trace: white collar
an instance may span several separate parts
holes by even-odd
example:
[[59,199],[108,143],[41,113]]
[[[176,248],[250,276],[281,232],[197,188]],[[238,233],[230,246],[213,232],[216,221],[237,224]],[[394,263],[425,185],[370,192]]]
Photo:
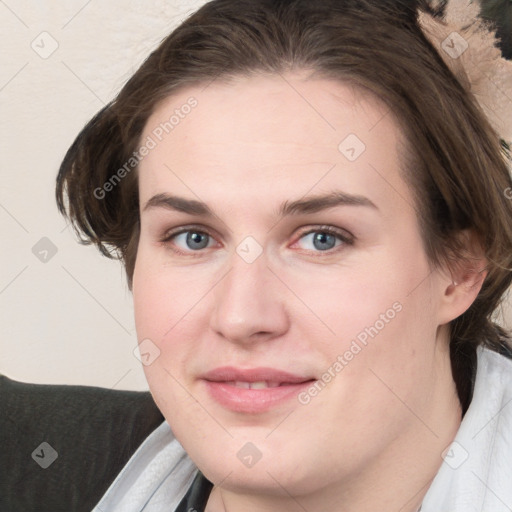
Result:
[[[445,453],[444,460],[423,501],[421,512],[512,512],[512,361],[492,351],[479,347],[477,351],[478,366],[472,400],[453,442]],[[197,468],[173,435],[168,423],[164,421],[140,446],[117,477],[92,512],[167,512],[176,508],[186,493],[197,473]]]
[[512,361],[490,350],[479,347],[477,351],[478,364],[472,400],[453,442],[445,453],[444,460],[423,501],[421,512],[512,512]]
[[165,421],[152,432],[139,447],[116,478],[92,512],[169,512],[176,508],[186,493],[197,473],[197,468],[187,455],[184,449],[175,438],[167,422]]

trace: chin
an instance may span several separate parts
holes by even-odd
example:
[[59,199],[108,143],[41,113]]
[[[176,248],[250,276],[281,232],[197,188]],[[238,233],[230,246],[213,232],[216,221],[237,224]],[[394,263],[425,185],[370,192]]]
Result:
[[[294,495],[311,494],[318,486],[325,485],[326,475],[322,475],[323,464],[315,467],[319,460],[315,457],[309,462],[304,456],[304,450],[296,447],[291,444],[285,447],[281,441],[277,447],[267,442],[249,441],[232,439],[227,443],[217,444],[217,449],[205,456],[206,447],[201,443],[203,451],[197,458],[192,456],[193,460],[208,480],[232,492],[243,493],[267,494],[273,496],[284,496],[283,489]],[[196,450],[187,450],[189,453]]]

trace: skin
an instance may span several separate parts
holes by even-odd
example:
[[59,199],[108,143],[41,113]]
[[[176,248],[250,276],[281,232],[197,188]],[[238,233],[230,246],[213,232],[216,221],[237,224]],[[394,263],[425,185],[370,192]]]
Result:
[[[160,356],[144,369],[152,395],[181,444],[208,479],[216,484],[208,503],[208,511],[416,511],[442,461],[441,454],[453,439],[461,422],[461,411],[450,367],[447,324],[468,308],[482,285],[473,273],[462,270],[455,278],[446,270],[432,268],[425,254],[411,192],[399,172],[404,142],[398,123],[380,101],[345,84],[296,72],[281,76],[256,76],[185,89],[162,102],[148,120],[142,139],[193,95],[199,103],[139,164],[141,232],[133,283],[136,324],[139,341],[149,338],[160,349]],[[224,365],[248,368],[266,366],[320,379],[366,327],[372,326],[394,305],[401,308],[307,405],[294,398],[261,414],[231,412],[210,397],[200,376],[205,372]],[[375,205],[340,205],[315,212],[277,216],[282,203],[331,193],[335,190],[365,198]],[[215,215],[195,215],[160,206],[145,206],[157,194],[169,194],[206,203]],[[183,235],[168,238],[174,229],[184,228],[211,234],[206,248],[193,251]],[[351,241],[334,238],[334,246],[327,251],[314,244],[310,230],[321,231],[329,225]],[[355,161],[349,161],[337,147],[350,134],[356,134],[367,148]],[[248,235],[254,238],[264,252],[249,264],[235,250]],[[252,468],[244,466],[236,454],[249,441],[263,456]]]

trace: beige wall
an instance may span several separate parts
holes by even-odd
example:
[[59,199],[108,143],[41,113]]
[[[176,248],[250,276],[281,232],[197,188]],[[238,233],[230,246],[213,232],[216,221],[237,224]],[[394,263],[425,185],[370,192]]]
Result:
[[[54,182],[57,170],[65,151],[86,121],[112,97],[149,52],[184,16],[188,10],[203,1],[149,0],[142,2],[122,0],[42,0],[37,2],[26,0],[7,0],[0,3],[0,19],[2,39],[2,62],[0,68],[0,142],[1,146],[0,219],[2,238],[0,254],[0,372],[17,380],[46,383],[90,384],[119,389],[148,389],[139,362],[132,353],[136,345],[131,299],[120,265],[99,256],[94,248],[80,246],[57,212],[54,199]],[[509,306],[508,323],[512,317]]]
[[[39,1],[7,0],[0,3],[2,53],[0,71],[0,142],[1,146],[0,221],[2,237],[0,256],[0,372],[19,380],[47,383],[91,384],[120,389],[148,389],[140,365],[132,352],[137,343],[134,327],[131,299],[120,264],[99,256],[95,249],[78,245],[71,231],[57,212],[54,199],[54,182],[59,164],[66,150],[86,121],[112,97],[152,49],[184,16],[194,2],[170,0],[135,1],[131,0],[45,0]],[[47,241],[35,246],[45,236],[57,250],[54,256]],[[48,257],[45,263],[32,253],[34,245],[41,258]]]

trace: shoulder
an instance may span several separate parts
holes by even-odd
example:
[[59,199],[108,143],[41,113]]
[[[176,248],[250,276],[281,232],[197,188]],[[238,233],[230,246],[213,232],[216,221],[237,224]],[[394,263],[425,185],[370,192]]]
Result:
[[481,374],[484,379],[494,381],[503,385],[502,390],[504,392],[512,392],[510,385],[512,385],[512,353],[507,349],[500,353],[485,347],[479,347],[477,351],[477,362],[478,360],[477,373]]
[[512,431],[512,360],[505,355],[481,346],[477,348],[477,368],[473,396],[471,402],[453,442],[442,453],[442,463],[423,501],[423,510],[428,511],[448,510],[452,512],[473,511],[479,510],[492,511],[504,510],[503,503],[512,503],[512,487],[509,482],[512,471],[512,443],[509,436]]
[[3,464],[0,470],[0,509],[15,512],[19,510],[28,511],[90,510],[103,494],[130,457],[147,436],[165,420],[148,392],[121,391],[89,386],[45,385],[18,382],[0,374],[0,441],[2,445]]
[[[473,397],[467,416],[474,419],[488,417],[489,421],[493,418],[499,418],[501,422],[511,424],[512,420],[512,407],[505,407],[512,399],[512,361],[507,354],[497,352],[488,348],[480,347],[477,350],[477,366]],[[494,426],[494,419],[492,423]]]

